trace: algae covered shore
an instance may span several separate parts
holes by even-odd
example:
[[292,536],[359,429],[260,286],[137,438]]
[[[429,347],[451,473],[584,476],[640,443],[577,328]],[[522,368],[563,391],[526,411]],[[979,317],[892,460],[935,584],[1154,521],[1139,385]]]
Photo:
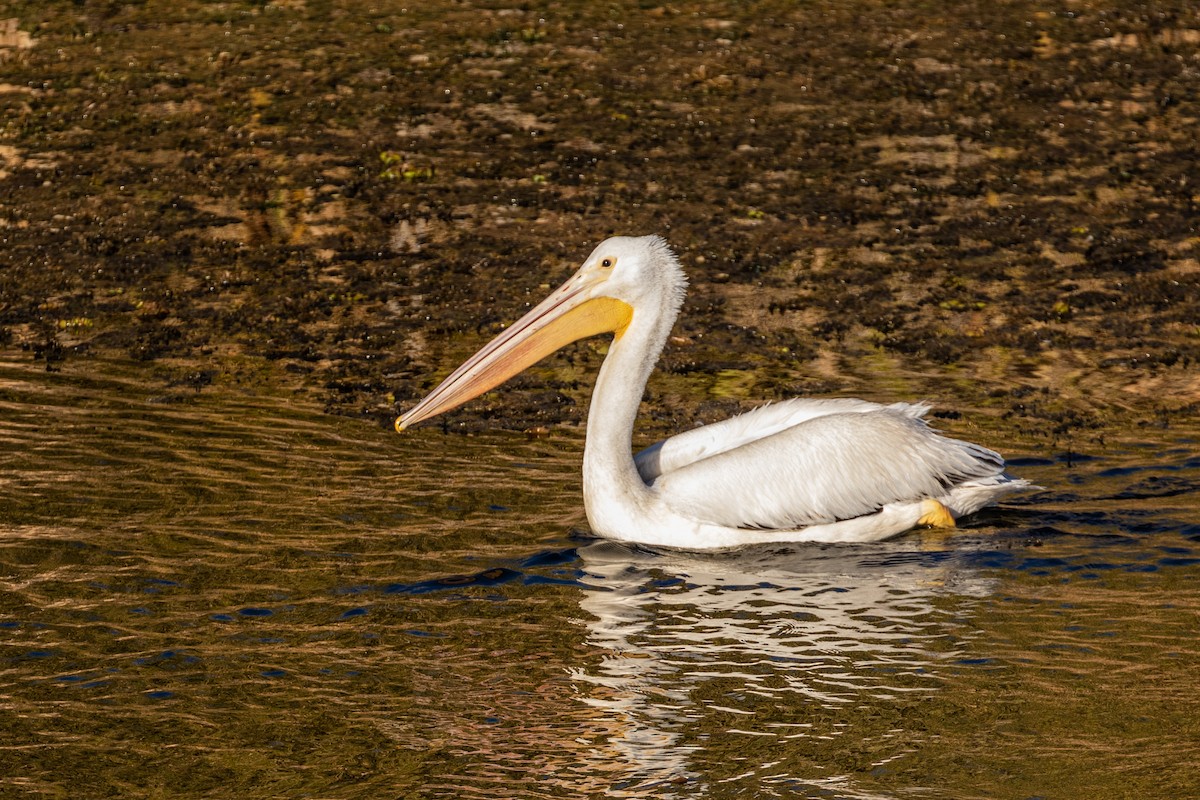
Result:
[[[816,2],[549,3],[280,0],[273,2],[0,2],[0,32],[0,348],[5,359],[41,369],[85,369],[90,360],[142,361],[163,397],[182,399],[215,383],[290,390],[337,413],[388,419],[567,275],[605,235],[662,233],[678,251],[694,285],[647,395],[648,429],[683,427],[790,394],[856,394],[878,399],[929,398],[950,418],[961,408],[1023,436],[1080,438],[1194,415],[1200,396],[1200,144],[1200,9],[1184,2]],[[580,421],[603,339],[578,344],[448,419],[447,429],[534,428]]]

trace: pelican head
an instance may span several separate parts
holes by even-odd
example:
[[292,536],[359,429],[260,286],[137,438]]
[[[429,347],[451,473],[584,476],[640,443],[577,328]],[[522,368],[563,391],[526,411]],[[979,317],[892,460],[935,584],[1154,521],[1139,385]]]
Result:
[[672,322],[682,302],[686,280],[675,256],[661,236],[638,237],[611,237],[597,246],[574,275],[548,297],[456,369],[424,399],[396,420],[395,426],[398,431],[452,409],[493,388],[571,342],[607,332],[620,339],[637,313],[668,314]]

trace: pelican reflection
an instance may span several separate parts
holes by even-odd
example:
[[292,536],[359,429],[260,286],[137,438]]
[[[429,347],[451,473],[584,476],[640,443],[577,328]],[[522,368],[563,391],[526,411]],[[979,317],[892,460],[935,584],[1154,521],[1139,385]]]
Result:
[[805,546],[784,551],[762,550],[719,556],[679,552],[655,553],[600,540],[579,548],[587,583],[595,587],[581,599],[590,644],[602,652],[598,660],[571,670],[581,701],[604,715],[609,734],[603,756],[623,762],[628,779],[618,794],[695,796],[699,774],[713,775],[712,764],[696,765],[716,752],[734,752],[760,780],[778,766],[794,786],[797,770],[811,759],[808,787],[856,796],[851,778],[834,765],[796,754],[833,751],[869,738],[873,769],[915,751],[906,734],[876,726],[874,709],[911,706],[938,690],[944,666],[962,657],[970,628],[962,623],[962,612],[990,591],[991,582],[956,564],[949,553],[916,549],[911,538],[893,544],[865,546]]

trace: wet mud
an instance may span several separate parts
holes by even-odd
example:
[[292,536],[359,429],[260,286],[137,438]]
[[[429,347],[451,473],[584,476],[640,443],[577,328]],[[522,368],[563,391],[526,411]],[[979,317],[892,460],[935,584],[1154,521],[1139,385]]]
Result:
[[[854,394],[880,399],[930,398],[949,419],[970,408],[974,424],[993,424],[1014,435],[1073,440],[1195,415],[1200,399],[1200,145],[1200,11],[1190,2],[934,3],[825,2],[533,3],[492,2],[152,2],[4,0],[0,21],[0,350],[44,370],[111,358],[144,361],[168,398],[227,384],[294,391],[334,413],[388,420],[572,271],[597,240],[614,233],[662,233],[678,251],[694,286],[647,395],[648,430],[687,427],[763,401],[799,394]],[[445,420],[447,430],[535,429],[580,422],[604,340],[580,343]]]

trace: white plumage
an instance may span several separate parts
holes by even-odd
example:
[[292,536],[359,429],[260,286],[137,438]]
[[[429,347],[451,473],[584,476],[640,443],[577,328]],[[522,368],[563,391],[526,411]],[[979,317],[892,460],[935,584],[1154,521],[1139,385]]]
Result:
[[692,549],[715,549],[762,542],[879,540],[924,524],[946,525],[1029,483],[1005,475],[1003,458],[989,449],[938,435],[922,420],[928,405],[899,403],[884,405],[853,399],[798,399],[765,406],[728,420],[681,433],[632,456],[629,443],[642,392],[681,306],[686,280],[673,254],[660,237],[615,237],[600,244],[570,280],[455,371],[427,397],[397,421],[398,430],[452,408],[502,382],[569,341],[607,331],[616,333],[594,389],[584,456],[584,500],[589,523],[597,535],[636,543]]

